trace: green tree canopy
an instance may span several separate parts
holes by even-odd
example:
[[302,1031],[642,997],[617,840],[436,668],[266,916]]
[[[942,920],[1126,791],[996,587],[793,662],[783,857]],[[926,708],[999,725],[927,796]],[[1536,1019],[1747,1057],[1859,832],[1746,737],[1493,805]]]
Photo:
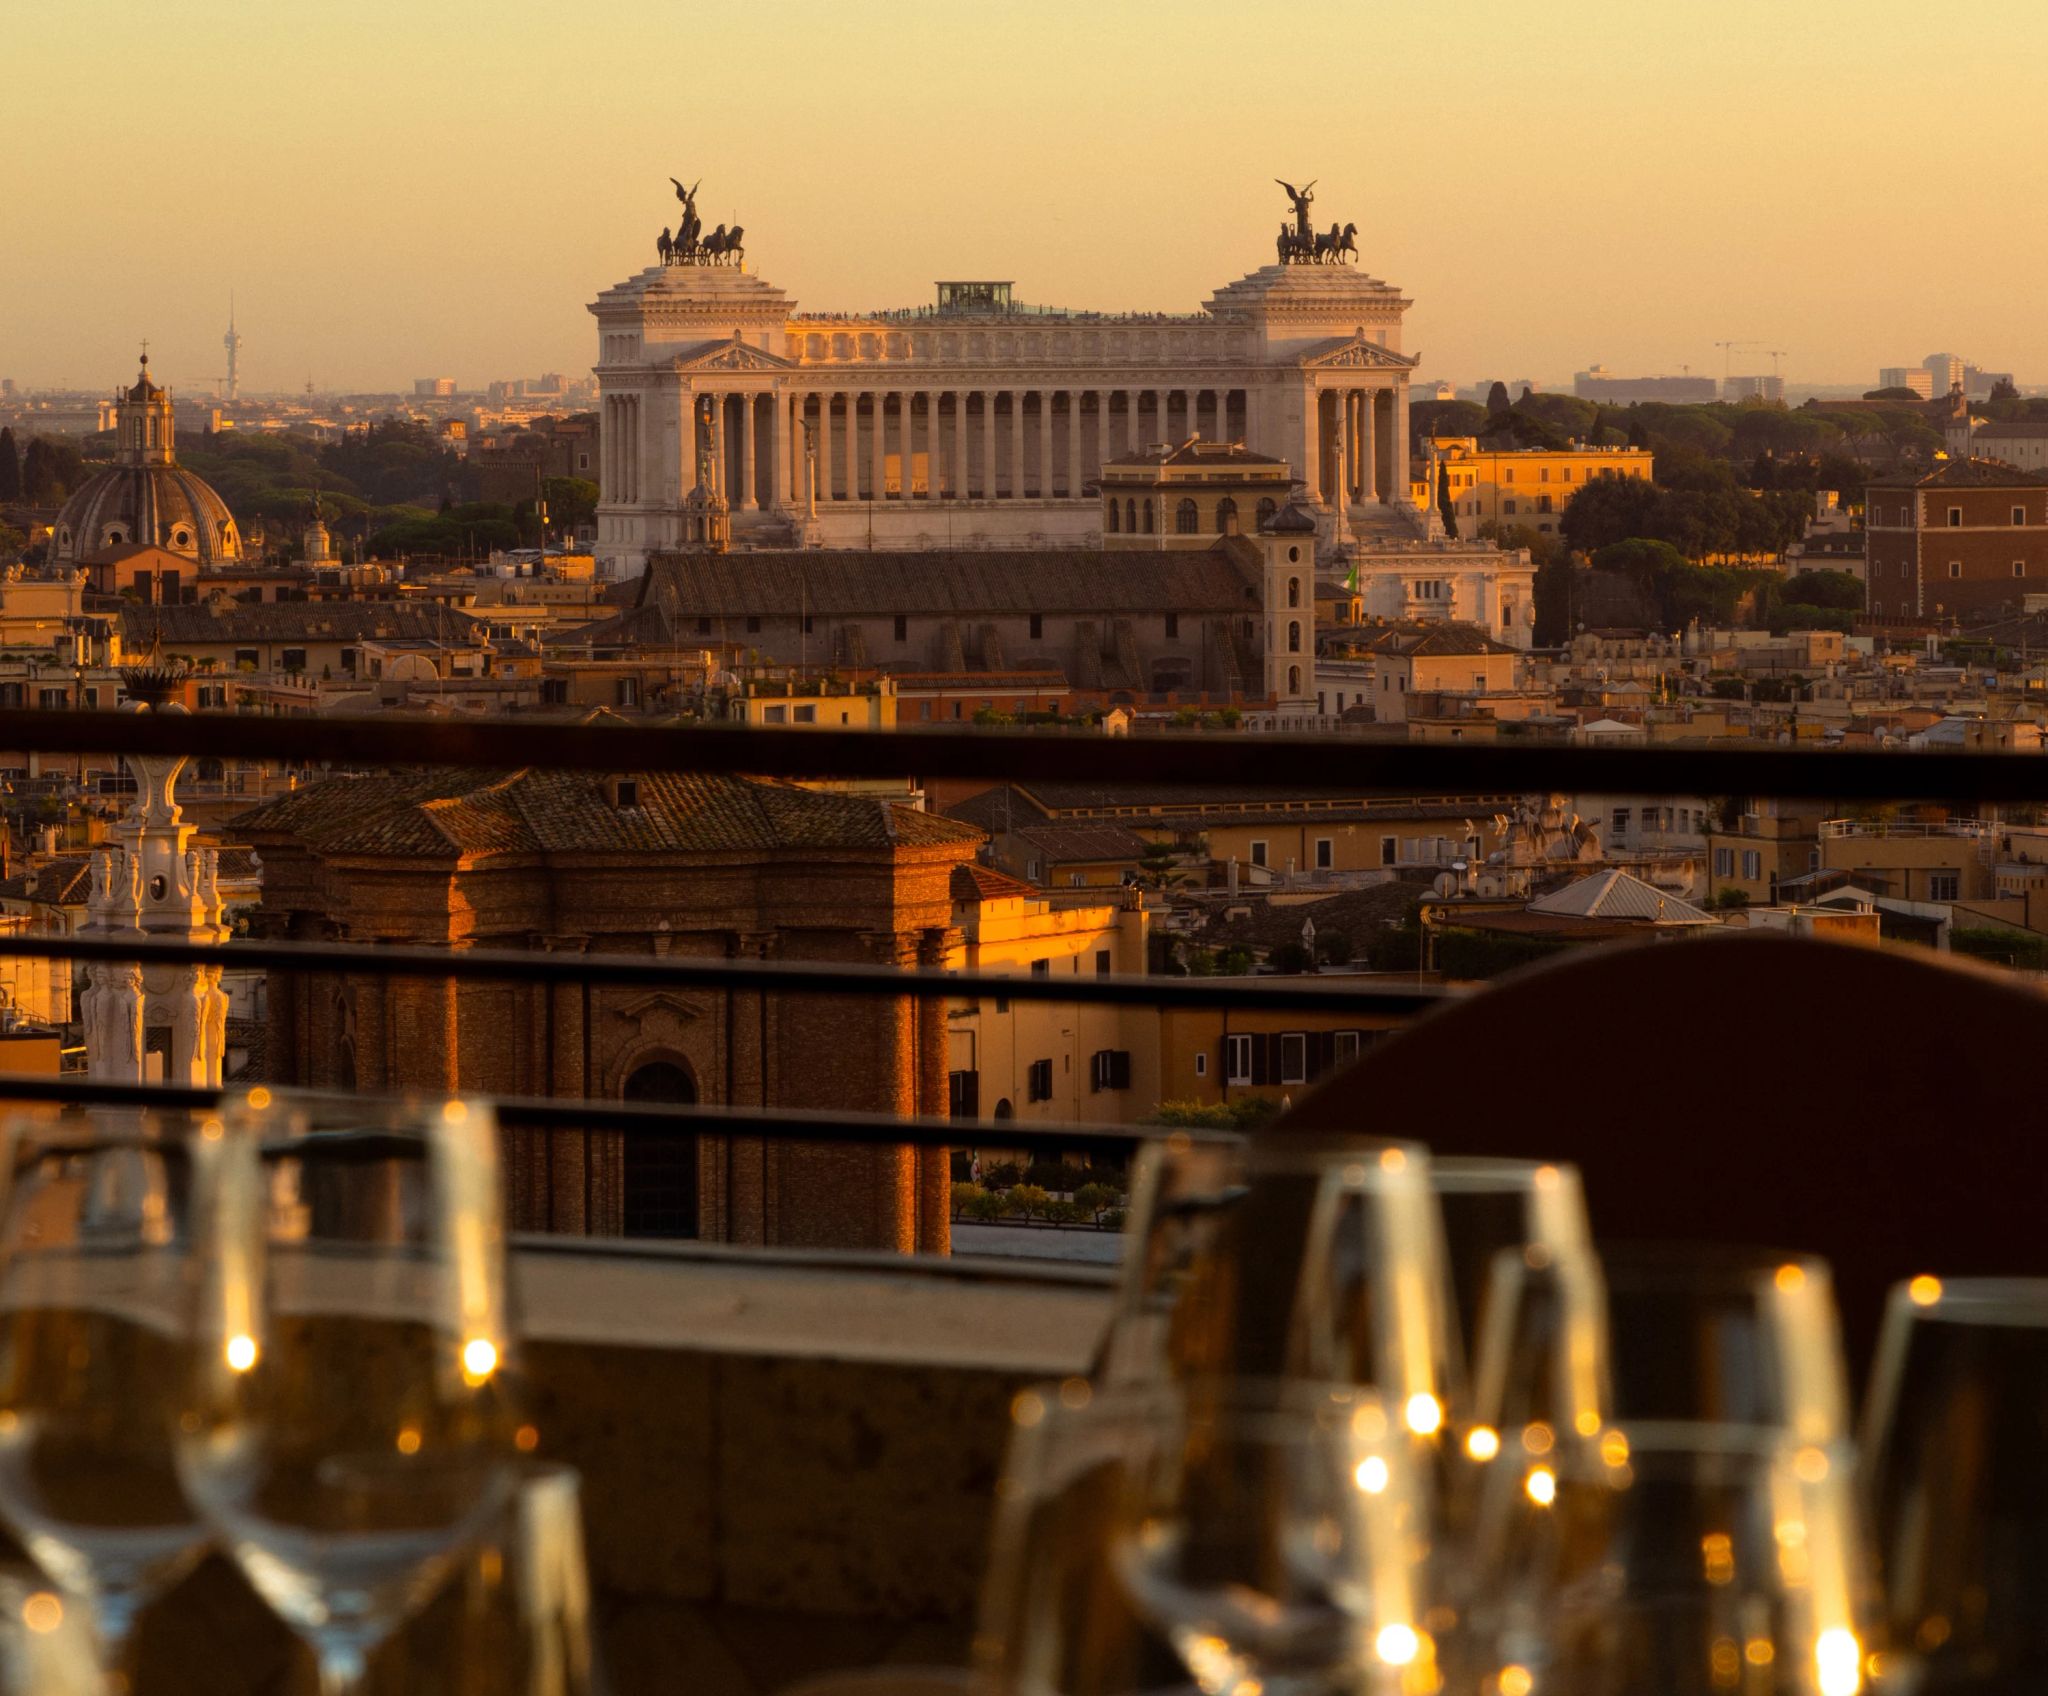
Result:
[[22,498],[21,471],[17,446],[13,432],[10,428],[0,428],[0,502],[13,502]]

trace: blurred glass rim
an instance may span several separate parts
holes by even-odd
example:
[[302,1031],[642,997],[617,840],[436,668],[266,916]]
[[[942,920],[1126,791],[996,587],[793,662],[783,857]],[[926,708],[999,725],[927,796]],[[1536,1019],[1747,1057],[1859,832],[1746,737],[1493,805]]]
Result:
[[1430,1153],[1424,1145],[1410,1141],[1308,1132],[1276,1132],[1248,1140],[1243,1164],[1246,1177],[1289,1175],[1339,1176],[1346,1182],[1369,1185],[1383,1176],[1401,1175],[1409,1181],[1426,1180],[1430,1169]]
[[2011,1277],[1938,1278],[1938,1288],[1927,1298],[1915,1293],[1918,1279],[1893,1286],[1888,1299],[1887,1320],[1892,1323],[1899,1319],[1967,1325],[1972,1324],[2015,1328],[2048,1327],[2048,1280]]
[[1628,1480],[1663,1480],[1689,1473],[1735,1477],[1787,1469],[1806,1484],[1853,1481],[1857,1474],[1857,1448],[1847,1437],[1815,1441],[1783,1426],[1701,1421],[1646,1421],[1608,1425],[1592,1438],[1559,1444],[1552,1461],[1561,1479],[1615,1485],[1617,1469],[1628,1468]]
[[120,1108],[110,1110],[67,1108],[56,1114],[13,1113],[0,1128],[0,1143],[9,1169],[17,1173],[51,1156],[83,1155],[132,1149],[182,1156],[185,1143],[214,1115],[190,1113],[182,1109]]
[[1578,1168],[1569,1162],[1505,1157],[1431,1154],[1428,1167],[1432,1185],[1443,1194],[1517,1194],[1530,1193],[1555,1187],[1582,1188]]
[[1749,1245],[1642,1240],[1596,1239],[1595,1244],[1610,1294],[1694,1292],[1708,1294],[1746,1295],[1762,1282],[1785,1287],[1787,1271],[1797,1274],[1792,1286],[1813,1282],[1826,1289],[1833,1281],[1828,1262],[1815,1255]]
[[1013,1432],[1073,1421],[1160,1420],[1169,1415],[1202,1423],[1220,1414],[1233,1423],[1297,1427],[1334,1416],[1351,1420],[1361,1435],[1390,1434],[1397,1429],[1384,1396],[1372,1387],[1310,1378],[1217,1376],[1101,1387],[1079,1377],[1028,1385],[1011,1399],[1010,1415]]

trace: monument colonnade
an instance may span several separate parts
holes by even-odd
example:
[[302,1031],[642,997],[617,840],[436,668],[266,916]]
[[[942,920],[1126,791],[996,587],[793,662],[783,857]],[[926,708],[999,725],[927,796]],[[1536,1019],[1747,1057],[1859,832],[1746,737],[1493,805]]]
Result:
[[1015,378],[963,385],[956,377],[876,386],[853,378],[828,383],[689,377],[678,393],[618,392],[603,402],[604,439],[621,449],[604,455],[605,500],[679,499],[696,487],[701,463],[734,511],[801,512],[810,497],[805,440],[815,460],[818,505],[911,500],[1077,500],[1103,461],[1159,443],[1178,443],[1197,433],[1209,440],[1238,441],[1293,463],[1313,498],[1334,505],[1341,489],[1351,506],[1401,498],[1406,469],[1407,395],[1392,382],[1361,385],[1353,372],[1331,372],[1307,384],[1148,382],[1079,386]]

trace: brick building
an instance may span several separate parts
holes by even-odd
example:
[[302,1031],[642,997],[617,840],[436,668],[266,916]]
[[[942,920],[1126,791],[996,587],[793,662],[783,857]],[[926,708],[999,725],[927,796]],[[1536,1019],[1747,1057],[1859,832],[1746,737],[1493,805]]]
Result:
[[1077,549],[887,552],[834,550],[656,554],[619,615],[578,634],[593,652],[716,641],[744,642],[768,663],[922,672],[1057,670],[1076,688],[1256,695],[1263,691],[1264,551],[1245,537],[1231,537],[1218,546],[1154,552]]
[[2048,473],[2023,471],[1995,460],[1953,460],[1924,475],[1899,474],[1871,479],[1866,496],[1868,612],[1874,620],[1969,618],[2019,608],[2025,595],[2048,593]]
[[[555,772],[441,772],[336,777],[243,815],[234,826],[265,866],[258,935],[452,947],[526,947],[554,952],[940,965],[952,941],[951,872],[972,859],[983,833],[960,822],[867,799],[729,777]],[[940,1000],[502,983],[281,972],[269,984],[271,1080],[325,1089],[445,1090],[945,1116],[948,1104],[947,1018]],[[949,1194],[945,1151],[740,1140],[676,1133],[512,1133],[508,1148],[514,1228],[599,1235],[696,1236],[716,1241],[947,1252]]]

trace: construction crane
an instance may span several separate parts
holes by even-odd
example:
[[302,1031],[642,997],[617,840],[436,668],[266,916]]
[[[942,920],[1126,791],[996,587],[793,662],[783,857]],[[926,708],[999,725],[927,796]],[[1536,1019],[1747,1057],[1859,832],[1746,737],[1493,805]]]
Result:
[[1782,377],[1779,362],[1782,358],[1788,356],[1789,350],[1766,350],[1773,362],[1773,378],[1778,379]]
[[1731,375],[1730,360],[1732,349],[1757,346],[1754,340],[1732,340],[1717,340],[1713,345],[1723,351],[1724,365],[1723,380],[1725,385]]

